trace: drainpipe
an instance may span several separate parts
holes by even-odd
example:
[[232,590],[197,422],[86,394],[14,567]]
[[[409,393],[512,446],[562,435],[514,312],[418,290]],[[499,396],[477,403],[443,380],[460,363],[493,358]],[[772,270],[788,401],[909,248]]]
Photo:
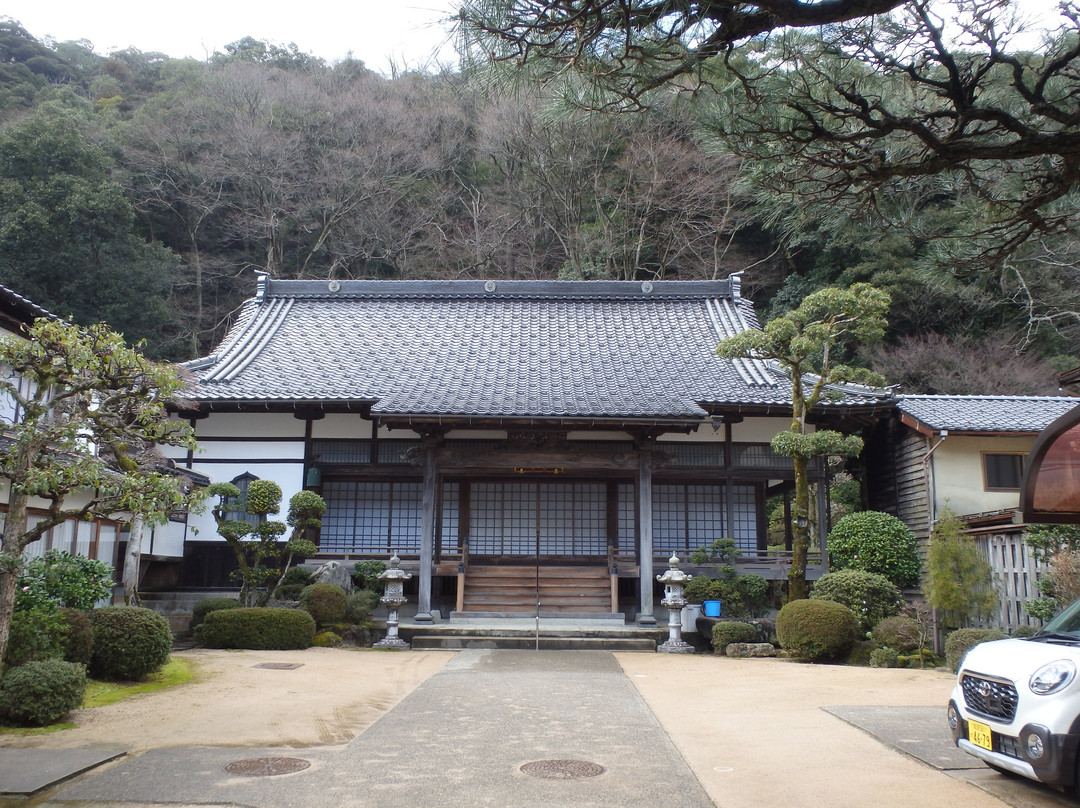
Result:
[[930,465],[933,454],[936,450],[945,440],[948,436],[948,430],[943,429],[938,432],[939,441],[933,445],[923,458],[924,478],[926,480],[928,511],[928,536],[936,520],[936,497],[934,491],[932,466]]

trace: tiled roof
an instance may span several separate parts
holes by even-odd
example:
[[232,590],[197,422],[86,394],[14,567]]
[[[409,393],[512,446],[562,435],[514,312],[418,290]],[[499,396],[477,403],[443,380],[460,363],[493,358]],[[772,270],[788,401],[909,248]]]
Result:
[[[738,279],[709,282],[668,282],[298,281],[260,280],[259,294],[245,305],[237,323],[214,355],[188,364],[201,384],[194,398],[212,401],[369,401],[375,414],[425,416],[603,418],[701,418],[708,407],[738,404],[784,405],[790,400],[788,382],[764,361],[720,359],[713,351],[721,338],[758,325],[751,303],[738,295]],[[855,399],[879,402],[881,397],[868,391]]]
[[25,297],[5,286],[0,285],[0,321],[9,328],[15,328],[17,324],[31,324],[36,318],[58,319],[54,314]]
[[935,395],[904,395],[897,404],[899,410],[926,428],[935,431],[946,430],[952,432],[1003,432],[1036,433],[1041,431],[1057,418],[1080,404],[1080,398],[1063,396],[957,396]]

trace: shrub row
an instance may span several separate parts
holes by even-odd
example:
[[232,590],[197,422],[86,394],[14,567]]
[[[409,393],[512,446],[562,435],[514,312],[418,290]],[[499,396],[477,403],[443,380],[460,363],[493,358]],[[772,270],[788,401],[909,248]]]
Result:
[[311,646],[316,630],[316,622],[307,611],[287,608],[249,608],[245,607],[208,612],[205,620],[195,631],[195,639],[209,648],[236,649],[261,649],[276,650],[303,649]]

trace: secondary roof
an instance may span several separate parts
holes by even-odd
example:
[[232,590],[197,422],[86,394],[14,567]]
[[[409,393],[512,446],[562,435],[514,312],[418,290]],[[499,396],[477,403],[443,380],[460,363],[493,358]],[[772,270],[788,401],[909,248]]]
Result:
[[1017,434],[1037,434],[1066,412],[1080,404],[1080,398],[1068,396],[958,396],[936,395],[904,395],[897,404],[903,422],[919,431],[929,434],[943,431],[963,433],[994,434],[1004,433]]

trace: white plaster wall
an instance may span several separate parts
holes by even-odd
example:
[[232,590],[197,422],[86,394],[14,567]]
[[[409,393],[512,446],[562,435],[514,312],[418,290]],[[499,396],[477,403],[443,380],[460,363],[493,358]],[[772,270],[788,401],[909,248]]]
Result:
[[935,498],[935,512],[939,516],[946,507],[958,515],[999,510],[1018,507],[1019,491],[985,491],[982,453],[1028,453],[1034,441],[1034,437],[984,437],[948,435],[931,457]]
[[195,453],[194,461],[213,459],[224,459],[229,460],[242,458],[254,461],[263,461],[281,459],[289,459],[304,460],[304,441],[300,440],[259,442],[255,441],[221,441],[217,440],[201,442]]
[[[769,443],[776,434],[789,428],[791,424],[791,416],[783,416],[779,417],[749,417],[732,425],[733,442],[741,443]],[[815,428],[811,425],[808,429],[813,432]]]
[[290,437],[302,440],[305,433],[305,422],[287,413],[212,413],[209,417],[196,421],[196,437],[268,437],[275,438]]
[[[232,463],[210,463],[200,464],[197,459],[193,465],[194,469],[210,476],[213,482],[228,482],[245,473],[250,473],[261,479],[275,481],[282,489],[282,510],[277,518],[284,520],[290,498],[303,488],[303,465],[299,463],[271,463],[245,462],[242,458]],[[189,524],[192,529],[188,536],[188,540],[209,541],[223,541],[216,531],[216,526],[209,507],[214,503],[209,503],[203,513],[192,513],[189,519]]]
[[711,423],[704,423],[694,431],[689,433],[676,432],[666,433],[658,439],[663,442],[718,442],[723,443],[725,439],[725,434],[724,427],[720,426],[718,430],[714,428]]
[[372,434],[373,422],[363,418],[357,413],[330,413],[322,419],[312,422],[312,436],[316,439],[369,439]]

